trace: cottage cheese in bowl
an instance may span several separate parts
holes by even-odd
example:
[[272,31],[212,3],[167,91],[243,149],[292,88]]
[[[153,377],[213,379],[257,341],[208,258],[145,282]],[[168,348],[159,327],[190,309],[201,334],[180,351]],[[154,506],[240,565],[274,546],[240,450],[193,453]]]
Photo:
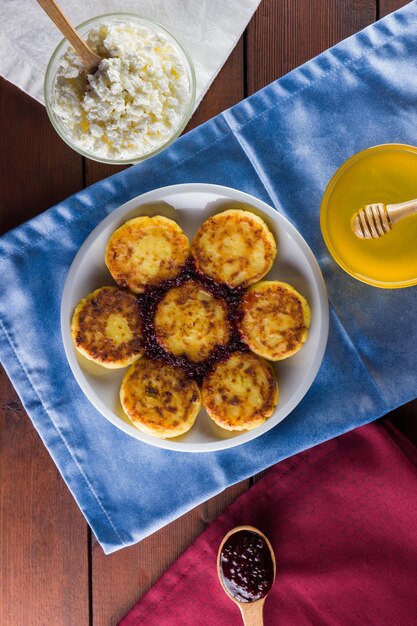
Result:
[[186,52],[169,32],[158,24],[129,14],[102,16],[89,21],[78,29],[91,48],[103,58],[94,74],[86,75],[83,64],[75,51],[69,46],[65,51],[63,42],[54,54],[47,72],[45,85],[48,114],[57,131],[66,142],[82,154],[96,160],[115,163],[128,163],[137,162],[158,152],[178,136],[185,126],[192,112],[194,102],[195,82],[191,62]]

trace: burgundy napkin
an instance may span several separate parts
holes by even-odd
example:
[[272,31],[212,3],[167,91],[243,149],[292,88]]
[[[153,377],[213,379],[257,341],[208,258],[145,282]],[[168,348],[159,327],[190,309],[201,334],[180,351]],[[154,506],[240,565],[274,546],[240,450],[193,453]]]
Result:
[[277,561],[277,579],[265,603],[265,625],[288,626],[417,626],[417,449],[390,424],[367,425],[279,463],[214,522],[167,571],[156,584],[120,622],[118,626],[242,626],[239,608],[224,594],[217,579],[216,556],[222,537],[234,526],[249,524],[259,528],[268,536],[274,548]]

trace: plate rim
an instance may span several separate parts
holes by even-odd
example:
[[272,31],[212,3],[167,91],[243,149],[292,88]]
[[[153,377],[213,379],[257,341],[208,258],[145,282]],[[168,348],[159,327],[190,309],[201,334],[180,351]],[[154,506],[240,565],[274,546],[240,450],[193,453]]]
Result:
[[[112,424],[133,438],[156,447],[178,452],[191,453],[213,452],[229,449],[249,442],[261,436],[273,428],[289,415],[305,396],[314,381],[322,363],[327,344],[329,328],[329,303],[325,282],[318,262],[303,236],[285,216],[272,206],[252,195],[234,188],[216,184],[196,182],[192,183],[181,183],[157,188],[133,197],[112,211],[95,226],[78,249],[67,273],[61,298],[60,316],[61,336],[67,361],[78,385],[88,400],[99,413]],[[150,436],[124,421],[110,410],[104,402],[95,394],[93,402],[90,387],[83,376],[83,370],[76,358],[70,331],[68,327],[69,296],[75,277],[87,250],[99,234],[113,221],[139,204],[143,204],[151,200],[156,196],[168,196],[179,192],[186,193],[212,193],[222,196],[226,199],[234,200],[251,205],[273,218],[274,213],[278,214],[278,219],[285,223],[286,230],[301,249],[313,274],[321,308],[319,335],[320,340],[312,361],[300,382],[299,389],[287,403],[286,412],[272,425],[269,418],[259,427],[242,433],[232,438],[221,439],[212,442],[192,443],[170,439],[162,439]]]

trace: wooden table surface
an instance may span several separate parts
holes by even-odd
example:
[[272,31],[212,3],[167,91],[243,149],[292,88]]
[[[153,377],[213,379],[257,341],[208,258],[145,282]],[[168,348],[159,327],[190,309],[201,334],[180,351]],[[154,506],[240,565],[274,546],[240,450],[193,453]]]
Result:
[[[0,369],[0,533],[1,553],[0,576],[0,625],[5,626],[106,626],[115,624],[131,606],[221,511],[249,486],[256,477],[230,488],[136,545],[109,556],[104,555],[29,419],[4,371]],[[331,46],[406,3],[402,0],[264,0],[192,119],[189,128],[198,125]],[[42,106],[4,80],[0,78],[0,144],[2,168],[0,174],[0,231],[4,232],[38,214],[66,197],[120,169],[83,159],[64,144],[54,132]],[[415,401],[391,414],[397,425],[417,443],[417,432],[413,418],[417,413]]]

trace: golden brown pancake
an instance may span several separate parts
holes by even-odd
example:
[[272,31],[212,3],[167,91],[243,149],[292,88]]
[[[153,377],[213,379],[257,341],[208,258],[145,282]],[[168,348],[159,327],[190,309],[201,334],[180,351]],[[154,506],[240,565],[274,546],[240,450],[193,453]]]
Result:
[[147,217],[141,216],[127,221],[111,235],[106,248],[105,259],[106,264],[115,281],[121,286],[128,287],[135,293],[142,293],[148,285],[157,285],[165,280],[175,278],[181,271],[189,256],[190,250],[188,239],[176,222],[162,216]]
[[273,413],[274,408],[278,401],[278,385],[272,367],[265,361],[259,357],[249,352],[234,352],[224,361],[217,363],[211,373],[204,379],[202,388],[203,398],[203,403],[210,417],[222,428],[232,431],[250,430],[259,426]]
[[188,378],[182,369],[167,364],[161,361],[149,359],[145,357],[133,365],[124,376],[120,391],[120,398],[123,409],[136,427],[143,432],[156,437],[165,438],[175,437],[183,434],[189,430],[194,423],[202,404],[200,391],[196,382]]
[[251,212],[238,209],[229,209],[212,217],[205,221],[197,232],[192,243],[191,252],[198,270],[212,278],[217,282],[225,283],[231,287],[246,286],[258,281],[269,271],[276,256],[277,251],[274,237],[263,220]]
[[229,340],[231,331],[229,322],[227,318],[228,310],[226,303],[222,300],[217,298],[196,281],[190,280],[180,286],[170,289],[157,305],[154,321],[155,332],[158,343],[168,351],[176,356],[185,355],[191,362],[198,362],[208,358],[216,346],[227,344]]
[[311,316],[310,309],[306,299],[289,284],[277,281],[264,281],[250,287],[243,296],[240,306],[241,319],[239,323],[239,330],[243,340],[253,352],[269,360],[276,361],[289,357],[298,351],[303,345],[307,339]]
[[128,366],[140,357],[143,352],[141,339],[142,329],[142,320],[137,297],[118,288],[108,286],[96,290],[83,299],[77,306],[74,312],[71,325],[71,332],[76,349],[87,358],[107,368],[119,368]]

